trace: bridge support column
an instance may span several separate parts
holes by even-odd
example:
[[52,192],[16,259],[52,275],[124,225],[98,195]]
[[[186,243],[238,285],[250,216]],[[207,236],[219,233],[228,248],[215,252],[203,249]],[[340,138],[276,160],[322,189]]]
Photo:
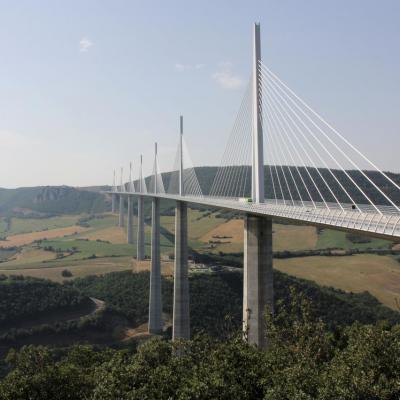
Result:
[[145,230],[144,217],[144,200],[143,196],[139,196],[138,199],[138,215],[137,248],[137,260],[139,261],[144,260],[145,256],[145,235],[144,228]]
[[127,199],[127,243],[129,244],[133,244],[133,205],[132,200],[133,200],[132,196],[128,196]]
[[111,212],[114,213],[115,213],[116,205],[116,194],[114,193],[112,194],[111,203]]
[[187,205],[185,202],[177,201],[175,215],[175,257],[174,280],[173,318],[173,328],[172,339],[190,339],[189,293],[188,268],[188,254],[187,231]]
[[152,203],[152,224],[151,247],[151,262],[150,285],[149,308],[149,318],[148,329],[149,333],[158,334],[162,333],[163,326],[162,315],[162,305],[161,282],[160,246],[160,202],[159,198],[153,198]]
[[119,198],[119,221],[118,225],[119,227],[123,227],[124,225],[124,199],[122,195],[120,195]]
[[273,259],[272,246],[272,220],[262,217],[248,215],[245,217],[244,232],[244,250],[243,303],[243,328],[246,336],[249,343],[254,344],[261,348],[267,347],[265,323],[265,312],[273,312],[273,274],[272,263]]

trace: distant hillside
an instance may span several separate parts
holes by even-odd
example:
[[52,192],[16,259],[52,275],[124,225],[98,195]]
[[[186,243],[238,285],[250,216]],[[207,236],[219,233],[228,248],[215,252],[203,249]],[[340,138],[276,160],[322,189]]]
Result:
[[[15,215],[33,215],[42,216],[80,213],[84,212],[89,213],[101,212],[110,210],[110,197],[100,193],[104,190],[110,190],[110,185],[76,188],[65,186],[50,186],[30,187],[14,189],[0,189],[0,215],[4,216]],[[308,168],[308,171],[318,186],[321,192],[327,201],[334,201],[332,195],[324,185],[320,175],[322,175],[340,201],[345,202],[349,201],[329,171],[325,169]],[[381,194],[357,171],[349,170],[348,173],[374,202],[378,204],[388,204]],[[209,194],[217,171],[219,167],[206,166],[194,168],[204,195]],[[393,188],[381,175],[373,171],[365,171],[368,177],[385,193],[389,195],[396,204],[400,204],[400,193]],[[342,171],[332,170],[333,174],[340,180],[356,202],[362,204],[367,202],[360,192],[353,188],[354,186]],[[321,201],[308,174],[303,168],[298,168],[314,200]],[[274,198],[270,181],[271,177],[269,167],[265,166],[265,176],[266,198]],[[163,176],[164,187],[167,191],[171,177],[171,172],[165,172]],[[250,167],[247,171],[248,177],[244,195],[250,195]],[[400,174],[391,173],[387,172],[388,176],[395,182],[400,185]],[[173,202],[163,202],[162,209],[163,213],[174,206]],[[297,173],[293,167],[282,167],[286,175],[290,176],[289,168],[295,177]],[[303,199],[308,199],[308,194],[304,188],[299,187],[300,192]],[[295,187],[290,187],[294,200],[298,199]],[[147,188],[150,183],[150,177],[146,177]],[[278,175],[282,175],[282,170],[277,166]],[[283,194],[287,199],[291,197],[288,192]],[[271,174],[276,174],[274,167]],[[284,181],[283,174],[279,180]],[[276,195],[281,198],[280,193]],[[277,180],[278,176],[273,178]]]
[[98,192],[91,191],[64,186],[42,186],[40,187],[31,187],[12,189],[4,189],[0,188],[0,215],[7,216],[11,215],[32,216],[42,216],[64,214],[86,213],[103,212],[109,208],[109,201],[106,196]]
[[[335,201],[330,191],[326,188],[321,177],[323,177],[340,201],[347,203],[350,201],[338,184],[333,175],[339,180],[355,201],[360,204],[366,203],[367,201],[350,180],[343,171],[323,168],[318,169],[307,167],[308,173],[304,167],[300,167],[299,171],[312,197],[316,201],[321,201],[318,193],[313,184],[313,179],[324,197],[328,201]],[[302,198],[308,201],[309,197],[305,188],[300,185],[300,179],[296,168],[284,166],[273,167],[270,172],[270,166],[265,166],[265,189],[267,198],[274,198],[273,189],[271,183],[271,172],[275,182],[285,182],[284,174],[288,177],[293,175],[298,182],[298,187]],[[347,173],[357,184],[375,203],[384,205],[389,203],[385,199],[371,183],[358,171],[348,169]],[[400,193],[380,174],[375,171],[363,171],[385,194],[389,195],[396,204],[400,204]],[[204,195],[209,194],[218,169],[218,167],[203,166],[194,168]],[[249,197],[251,190],[251,170],[249,166],[246,172],[247,176],[245,180],[247,182],[244,195]],[[296,188],[291,180],[288,178],[290,190],[295,200],[300,200]],[[387,172],[387,175],[400,186],[400,174]],[[163,174],[164,185],[167,190],[172,173],[168,172]],[[244,171],[243,166],[237,167],[237,171],[232,171],[230,176],[239,176],[239,170]],[[291,196],[283,184],[284,197],[288,200]],[[276,197],[281,198],[280,192],[278,192]],[[145,181],[149,186],[149,177]]]

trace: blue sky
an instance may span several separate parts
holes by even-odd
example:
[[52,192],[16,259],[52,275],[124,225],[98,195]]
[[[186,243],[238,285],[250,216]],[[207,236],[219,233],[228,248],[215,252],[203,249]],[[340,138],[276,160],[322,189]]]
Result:
[[146,171],[150,173],[153,142],[159,140],[160,166],[167,171],[172,164],[177,140],[179,114],[184,114],[186,139],[195,165],[218,164],[237,111],[251,67],[252,23],[261,21],[263,61],[364,153],[384,169],[400,172],[398,155],[400,146],[400,24],[400,2],[396,0],[371,1],[367,0],[277,0],[251,1],[225,0],[203,1],[121,1],[8,1],[0,0],[0,169],[0,187],[10,187],[53,184],[84,185],[111,183],[113,168],[133,162],[137,166],[139,153],[144,153]]

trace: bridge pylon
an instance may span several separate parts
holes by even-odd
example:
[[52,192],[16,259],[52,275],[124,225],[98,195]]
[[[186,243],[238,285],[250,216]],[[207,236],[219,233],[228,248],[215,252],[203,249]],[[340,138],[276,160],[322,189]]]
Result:
[[[137,236],[137,261],[141,261],[145,259],[145,237],[144,226],[145,228],[144,219],[144,197],[140,195],[138,197],[138,209],[137,213],[138,217]],[[142,155],[140,155],[139,178],[139,193],[144,193],[143,182],[143,173],[142,168],[143,160]]]
[[[172,340],[183,339],[190,339],[190,325],[189,302],[188,258],[188,243],[187,220],[187,203],[182,201],[177,201],[175,211],[175,255],[174,278],[173,313],[173,325]],[[183,161],[183,117],[180,115],[179,175],[179,195],[184,197]]]
[[[116,207],[116,203],[117,195],[114,193],[112,193],[111,198],[112,196],[111,203],[111,211],[113,215],[115,212]],[[115,178],[116,178],[115,174],[115,170],[114,168],[113,178],[113,182],[112,191],[115,192],[116,190],[116,182]]]
[[260,23],[254,23],[254,30],[253,55],[252,86],[252,115],[253,119],[252,142],[252,201],[256,203],[264,203],[264,172],[263,139],[262,106],[262,91],[260,66],[261,58],[261,48],[260,27]]
[[[119,198],[119,220],[118,225],[119,227],[123,227],[124,225],[124,199],[122,195],[120,195]],[[121,168],[121,177],[120,192],[124,192],[123,173],[123,168]]]
[[[262,348],[266,346],[265,311],[273,311],[272,241],[272,220],[263,217],[246,214],[244,221],[244,258],[243,281],[243,325],[244,335],[248,342]],[[263,144],[261,74],[260,70],[261,52],[260,25],[255,22],[253,31],[254,39],[253,47],[252,104],[253,121],[252,142],[252,202],[258,204],[264,202],[264,165]]]
[[[127,243],[129,244],[133,244],[133,198],[130,194],[127,197]],[[129,192],[133,191],[132,190],[132,163],[130,163],[129,182],[128,186],[129,188]]]
[[[163,326],[162,315],[162,303],[161,280],[160,246],[160,199],[157,197],[153,197],[152,202],[152,219],[151,242],[151,258],[150,281],[149,306],[149,318],[148,329],[149,333],[158,334],[162,333]],[[154,194],[157,194],[157,177],[158,173],[157,166],[157,143],[155,143],[154,176]]]

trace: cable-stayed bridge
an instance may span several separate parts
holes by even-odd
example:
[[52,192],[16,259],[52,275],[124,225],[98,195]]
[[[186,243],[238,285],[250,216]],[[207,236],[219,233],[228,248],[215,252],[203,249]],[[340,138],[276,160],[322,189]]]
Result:
[[156,333],[162,330],[162,301],[161,296],[159,202],[163,199],[176,200],[175,264],[173,338],[190,338],[189,315],[187,227],[187,204],[191,203],[236,211],[243,214],[245,222],[243,320],[249,341],[260,346],[265,346],[263,315],[267,306],[273,311],[272,256],[272,219],[323,226],[395,240],[400,240],[400,183],[398,176],[382,171],[293,91],[261,61],[260,25],[254,24],[253,66],[251,75],[229,138],[211,187],[202,187],[183,135],[183,120],[181,116],[179,138],[174,164],[163,172],[160,168],[155,144],[153,172],[147,179],[143,176],[141,159],[138,179],[133,179],[131,163],[128,182],[124,181],[121,168],[120,185],[116,184],[115,172],[111,193],[113,212],[119,196],[119,225],[124,226],[124,198],[128,201],[127,233],[129,243],[133,243],[132,201],[135,196],[138,200],[137,259],[144,259],[144,197],[152,198],[152,226],[151,277],[149,311],[149,331]]

